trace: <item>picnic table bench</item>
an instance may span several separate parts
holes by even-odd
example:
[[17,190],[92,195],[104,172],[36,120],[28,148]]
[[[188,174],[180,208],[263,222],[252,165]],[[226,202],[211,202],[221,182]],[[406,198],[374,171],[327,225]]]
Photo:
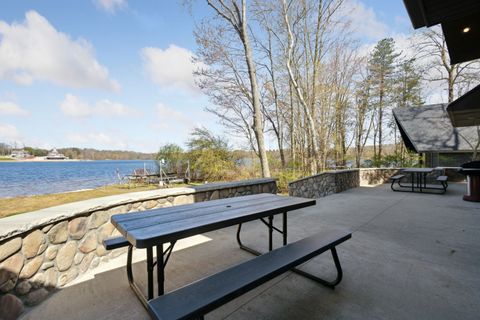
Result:
[[[335,247],[352,237],[349,231],[334,231],[317,234],[287,245],[287,212],[315,204],[315,200],[293,197],[286,197],[269,194],[255,195],[224,199],[140,212],[112,216],[112,222],[124,237],[105,240],[104,244],[108,250],[128,245],[127,274],[130,285],[154,319],[174,319],[201,318],[205,314],[273,278],[289,270],[296,272],[331,288],[335,287],[342,280],[342,268]],[[259,256],[181,288],[165,294],[164,289],[165,274],[164,270],[177,240],[186,237],[238,224],[237,240],[240,247]],[[259,219],[267,226],[269,233],[269,252],[262,254],[242,244],[240,238],[242,223]],[[330,249],[337,272],[337,278],[332,281],[327,281],[295,267]],[[134,246],[147,249],[147,280],[148,293],[146,298],[134,281],[132,270],[132,250]],[[282,234],[283,246],[274,250],[272,234],[276,231]],[[157,269],[157,282],[158,298],[153,297],[153,273],[155,265]],[[283,214],[281,229],[274,226],[273,221],[275,214]],[[153,262],[153,246],[157,249],[157,262]],[[167,249],[163,249],[165,243],[169,243]]]

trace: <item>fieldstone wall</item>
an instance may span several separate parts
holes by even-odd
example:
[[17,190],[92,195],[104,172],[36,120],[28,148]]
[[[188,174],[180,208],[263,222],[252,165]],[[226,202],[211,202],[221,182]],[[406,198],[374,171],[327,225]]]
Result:
[[399,173],[401,169],[397,168],[364,168],[360,169],[356,169],[360,172],[359,173],[360,182],[359,180],[359,186],[374,185],[382,184],[388,182],[389,178]]
[[0,230],[0,319],[15,319],[23,312],[24,308],[36,305],[49,296],[53,291],[66,285],[83,273],[126,252],[126,247],[107,252],[102,244],[104,239],[120,234],[110,222],[110,217],[115,214],[139,211],[203,201],[260,193],[277,193],[277,188],[275,179],[256,179],[229,183],[209,184],[188,188],[179,188],[158,190],[139,193],[141,195],[130,194],[86,201],[87,209],[76,203],[5,218],[0,221],[3,225]]
[[392,168],[369,168],[367,169],[356,169],[332,171],[325,172],[294,181],[289,184],[289,195],[294,196],[310,198],[317,198],[326,196],[335,193],[341,192],[346,190],[364,185],[375,185],[387,182],[389,178],[397,173],[400,169]]

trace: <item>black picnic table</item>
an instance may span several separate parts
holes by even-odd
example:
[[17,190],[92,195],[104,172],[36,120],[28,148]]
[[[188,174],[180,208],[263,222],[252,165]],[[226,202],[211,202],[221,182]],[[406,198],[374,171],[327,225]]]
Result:
[[[448,176],[442,175],[436,177],[437,182],[440,182],[437,185],[427,184],[427,175],[438,169],[439,168],[404,168],[401,173],[390,178],[392,180],[391,187],[392,191],[414,192],[427,193],[445,193],[447,189],[448,185]],[[405,174],[410,174],[410,186],[401,183],[401,181],[405,176]],[[394,188],[395,183],[398,183],[399,188]]]
[[421,192],[422,190],[423,189],[427,189],[427,184],[426,182],[427,174],[431,173],[435,169],[431,168],[407,168],[402,170],[402,172],[411,174],[411,177],[412,191],[414,191],[415,186],[420,189]]
[[[315,205],[316,201],[312,199],[282,196],[271,194],[257,194],[252,195],[230,198],[157,209],[147,211],[115,215],[111,219],[112,223],[129,242],[129,246],[127,258],[127,274],[130,285],[142,303],[147,306],[148,300],[154,299],[154,286],[153,277],[155,265],[157,270],[157,282],[158,296],[164,295],[165,268],[176,241],[187,237],[231,226],[238,225],[237,234],[237,241],[242,249],[258,254],[258,252],[242,244],[240,237],[242,223],[259,219],[268,226],[269,236],[269,250],[272,250],[273,242],[272,235],[275,230],[283,235],[283,245],[287,245],[287,212],[309,206]],[[134,281],[132,270],[132,251],[133,247],[146,249],[147,259],[147,298],[143,295],[142,291]],[[276,214],[283,214],[283,221],[281,230],[273,225],[273,221]],[[157,262],[153,258],[153,247],[156,247]]]

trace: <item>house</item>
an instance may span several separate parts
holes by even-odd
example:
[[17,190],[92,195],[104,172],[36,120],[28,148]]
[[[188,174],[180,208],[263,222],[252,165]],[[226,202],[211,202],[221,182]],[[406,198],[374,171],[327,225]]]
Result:
[[[450,59],[450,64],[455,64],[469,61],[480,58],[480,1],[476,0],[461,0],[457,1],[451,0],[438,1],[430,0],[403,0],[414,29],[439,25],[441,26],[445,39]],[[480,125],[480,86],[477,87],[466,93],[461,97],[450,103],[447,109],[450,118],[454,127],[475,126]]]
[[64,160],[69,158],[67,157],[61,153],[59,153],[55,148],[51,150],[45,158],[48,160]]
[[479,138],[476,127],[454,127],[451,122],[447,111],[448,104],[434,104],[431,105],[401,108],[397,108],[393,110],[393,115],[398,127],[403,140],[407,149],[420,154],[425,154],[425,165],[428,167],[435,167],[439,166],[448,167],[457,167],[466,162],[471,161],[474,148]]
[[11,157],[17,159],[25,159],[31,157],[31,155],[26,151],[22,149],[15,149],[17,150],[12,150]]

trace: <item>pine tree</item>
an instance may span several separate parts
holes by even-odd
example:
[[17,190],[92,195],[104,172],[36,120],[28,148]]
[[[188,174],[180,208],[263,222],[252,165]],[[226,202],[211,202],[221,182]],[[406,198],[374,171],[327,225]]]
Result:
[[382,150],[384,125],[384,117],[386,110],[391,104],[394,97],[395,71],[396,61],[399,55],[398,53],[395,53],[395,44],[393,38],[387,38],[379,41],[372,52],[369,62],[369,70],[371,75],[372,95],[374,99],[373,103],[377,114],[377,123],[374,135],[374,144],[378,140],[378,152],[374,157],[379,160],[382,158]]
[[[421,91],[421,72],[415,64],[415,59],[405,59],[399,63],[397,70],[395,82],[395,105],[400,108],[410,106],[420,106],[424,104]],[[393,131],[395,146],[395,154],[401,165],[403,165],[405,158],[405,149],[403,143],[396,143],[402,140],[398,137],[397,126],[392,114],[390,125],[389,126]]]
[[402,61],[399,65],[395,83],[396,83],[395,93],[396,93],[396,107],[417,106],[421,106],[424,102],[422,98],[421,87],[421,74],[420,70],[416,67],[415,63],[415,59],[407,59]]

